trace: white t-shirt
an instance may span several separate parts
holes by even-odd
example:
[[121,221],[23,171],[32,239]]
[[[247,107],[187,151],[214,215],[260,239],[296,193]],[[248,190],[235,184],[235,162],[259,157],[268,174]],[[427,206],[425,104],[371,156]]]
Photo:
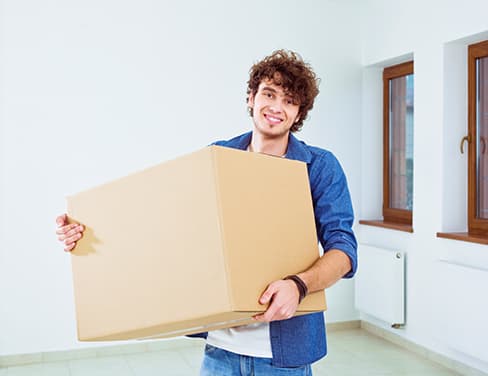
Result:
[[252,323],[254,324],[245,325],[232,328],[212,331],[208,332],[207,342],[208,344],[237,354],[263,358],[272,358],[271,342],[268,323]]

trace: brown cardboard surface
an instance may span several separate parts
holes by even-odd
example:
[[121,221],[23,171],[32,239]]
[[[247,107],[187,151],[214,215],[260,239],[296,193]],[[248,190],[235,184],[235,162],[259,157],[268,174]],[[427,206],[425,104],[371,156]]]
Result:
[[[227,267],[233,309],[239,311],[252,309],[263,310],[255,297],[256,291],[263,291],[270,282],[301,271],[308,269],[318,257],[318,247],[306,163],[258,154],[249,154],[245,152],[228,153],[226,149],[216,149],[216,168],[219,182],[218,186],[222,217],[224,244],[229,251],[226,255]],[[314,311],[322,298],[320,294],[308,296],[298,308],[302,311]]]
[[[77,194],[68,198],[68,213],[71,219],[86,225],[85,233],[72,253],[72,261],[79,340],[109,340],[180,335],[243,324],[254,314],[266,310],[257,301],[269,282],[306,269],[319,257],[306,165],[300,162],[213,146]],[[309,295],[301,304],[298,313],[325,310],[324,293]]]

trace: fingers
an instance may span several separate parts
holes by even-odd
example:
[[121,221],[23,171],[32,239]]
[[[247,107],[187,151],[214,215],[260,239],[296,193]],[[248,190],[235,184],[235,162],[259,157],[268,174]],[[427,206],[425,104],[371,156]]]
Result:
[[64,247],[64,251],[67,252],[69,252],[73,250],[76,245],[76,243],[71,243],[71,244]]
[[58,238],[59,240],[63,240],[76,234],[84,231],[84,229],[83,225],[75,224],[71,224],[60,227],[56,230],[56,234],[59,235]]
[[67,245],[73,243],[77,241],[82,237],[82,233],[81,232],[77,232],[67,236],[62,235],[58,237],[58,240],[63,242],[63,243]]
[[271,283],[261,297],[259,301],[262,304],[270,303],[269,307],[264,313],[254,316],[255,321],[268,322],[279,320],[289,319],[295,314],[298,304],[299,294],[296,286],[294,282],[289,280],[281,280]]
[[289,319],[295,314],[296,308],[290,307],[280,307],[277,305],[271,304],[269,308],[263,313],[258,315],[255,315],[254,318],[256,321],[265,322],[269,322],[273,321]]
[[64,232],[62,232],[60,228],[61,232],[58,237],[58,240],[63,242],[65,246],[64,250],[68,252],[72,250],[76,245],[77,241],[82,238],[84,227],[77,224],[73,226],[71,225],[63,226]]
[[83,232],[85,229],[83,225],[76,223],[68,224],[68,219],[66,214],[62,214],[56,218],[56,222],[58,226],[56,232],[59,241],[63,242],[65,251],[69,252],[74,249],[78,240],[83,236]]

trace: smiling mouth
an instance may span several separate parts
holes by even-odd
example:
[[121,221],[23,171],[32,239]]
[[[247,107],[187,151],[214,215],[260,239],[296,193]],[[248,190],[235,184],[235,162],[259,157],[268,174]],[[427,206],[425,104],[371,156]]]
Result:
[[272,124],[275,125],[281,123],[283,120],[280,118],[272,115],[266,114],[264,114],[265,118]]

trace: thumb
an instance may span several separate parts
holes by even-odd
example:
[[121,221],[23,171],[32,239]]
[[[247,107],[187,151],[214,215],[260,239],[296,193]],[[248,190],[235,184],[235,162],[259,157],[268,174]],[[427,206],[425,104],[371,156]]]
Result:
[[65,213],[61,215],[59,215],[56,219],[56,224],[60,227],[66,224],[67,218],[66,214]]
[[273,284],[270,284],[261,296],[259,300],[259,303],[262,304],[268,304],[271,300],[273,296],[276,292],[276,289]]

